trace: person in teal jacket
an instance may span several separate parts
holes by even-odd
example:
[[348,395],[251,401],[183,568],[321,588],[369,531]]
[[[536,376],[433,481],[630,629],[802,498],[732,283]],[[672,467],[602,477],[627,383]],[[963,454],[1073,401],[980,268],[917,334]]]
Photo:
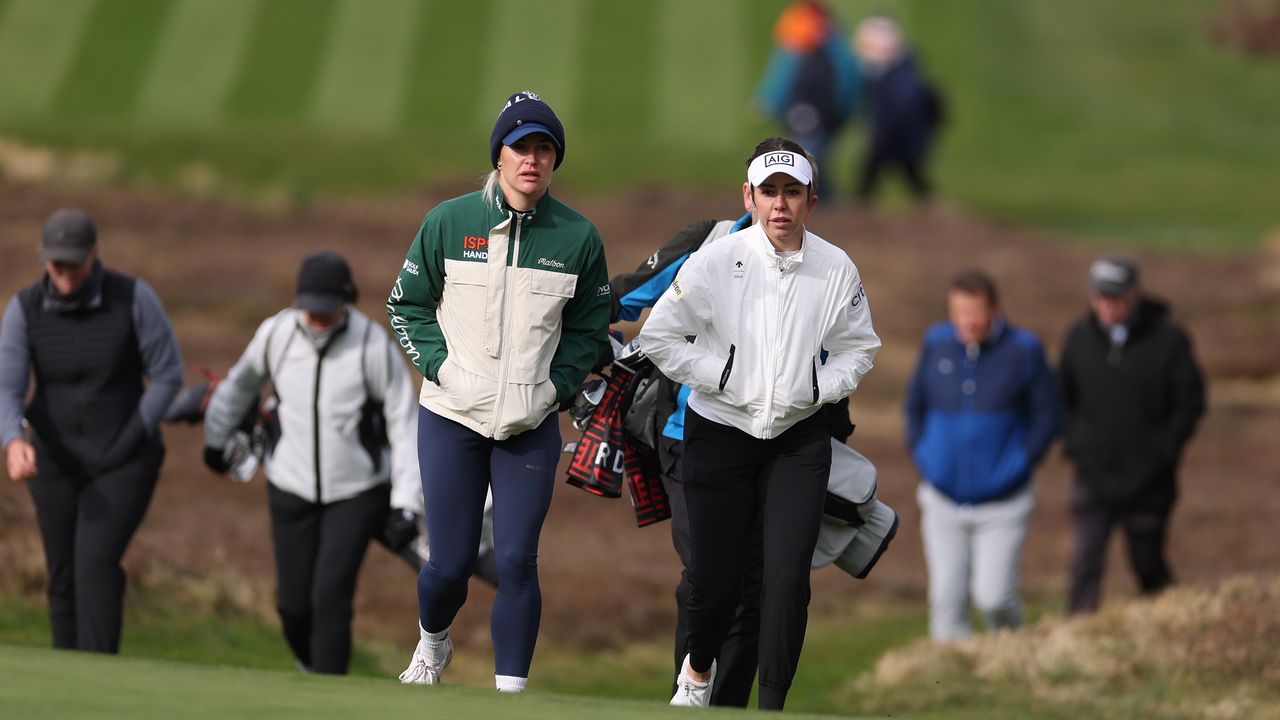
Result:
[[419,399],[419,458],[431,556],[419,576],[420,640],[401,682],[436,685],[454,653],[448,630],[467,596],[467,583],[476,562],[487,490],[492,486],[494,537],[499,580],[492,616],[496,687],[501,691],[518,692],[525,690],[542,608],[536,565],[538,539],[550,503],[561,445],[556,410],[568,404],[608,342],[611,296],[603,245],[595,226],[548,193],[554,171],[563,161],[566,145],[563,127],[551,108],[534,92],[512,94],[499,114],[491,135],[490,159],[493,169],[481,191],[446,201],[429,212],[410,247],[386,305],[395,338],[424,379]]
[[[828,151],[848,121],[857,113],[861,91],[861,70],[857,59],[836,17],[825,3],[814,0],[799,0],[790,4],[779,17],[774,28],[776,44],[756,91],[754,101],[757,108],[785,128],[788,136],[800,144],[811,156],[819,168],[827,168]],[[824,174],[823,203],[831,203],[838,197],[829,172]]]

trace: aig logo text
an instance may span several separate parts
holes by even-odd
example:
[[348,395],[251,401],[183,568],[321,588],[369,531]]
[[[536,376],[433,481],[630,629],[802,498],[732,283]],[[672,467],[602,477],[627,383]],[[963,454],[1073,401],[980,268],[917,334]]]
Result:
[[776,165],[785,165],[794,167],[794,157],[792,153],[784,153],[780,152],[765,155],[765,167],[767,168]]

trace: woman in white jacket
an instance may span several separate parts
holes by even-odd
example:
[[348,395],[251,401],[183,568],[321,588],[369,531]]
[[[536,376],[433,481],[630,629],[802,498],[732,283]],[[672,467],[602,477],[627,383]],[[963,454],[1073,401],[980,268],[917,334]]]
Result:
[[804,223],[817,200],[812,182],[816,172],[798,144],[778,137],[760,142],[748,161],[748,180],[743,186],[744,204],[758,222],[693,254],[654,308],[640,335],[641,348],[669,378],[692,388],[686,420],[682,476],[689,516],[692,563],[688,573],[692,589],[688,603],[689,653],[678,676],[673,705],[706,705],[715,678],[715,657],[740,596],[746,545],[758,514],[764,526],[764,585],[761,612],[759,709],[781,709],[797,666],[807,621],[810,564],[816,541],[830,466],[830,432],[820,407],[851,394],[870,367],[879,346],[857,269],[844,251],[806,230]]
[[[387,525],[389,506],[397,516],[421,515],[422,505],[416,449],[416,409],[410,375],[388,333],[352,305],[357,294],[346,261],[333,252],[317,252],[305,257],[300,270],[295,305],[265,320],[226,379],[217,384],[205,414],[205,462],[217,472],[226,472],[223,447],[247,410],[258,405],[260,389],[269,382],[274,385],[280,434],[265,460],[277,580],[278,608],[286,640],[303,670],[345,675],[350,657],[353,602],[358,571],[370,540]],[[385,426],[385,437],[374,427],[379,421]]]

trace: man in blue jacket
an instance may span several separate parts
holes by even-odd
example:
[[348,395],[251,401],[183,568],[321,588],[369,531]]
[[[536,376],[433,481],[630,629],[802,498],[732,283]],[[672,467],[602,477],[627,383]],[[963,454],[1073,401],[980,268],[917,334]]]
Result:
[[923,478],[917,494],[922,513],[922,532],[929,579],[930,636],[939,643],[969,636],[969,604],[976,606],[988,628],[1017,627],[1023,619],[1017,588],[1019,561],[1033,505],[1032,474],[1059,428],[1061,409],[1056,379],[1047,364],[1041,343],[1030,333],[1008,324],[1001,313],[995,284],[985,273],[968,270],[952,280],[948,293],[949,322],[937,324],[927,332],[907,397],[907,436],[913,458]]

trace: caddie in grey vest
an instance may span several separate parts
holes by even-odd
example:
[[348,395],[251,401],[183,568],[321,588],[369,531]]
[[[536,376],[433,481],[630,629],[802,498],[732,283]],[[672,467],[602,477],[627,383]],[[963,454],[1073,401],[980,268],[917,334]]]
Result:
[[[157,428],[166,408],[182,384],[182,364],[172,327],[155,292],[143,281],[106,268],[99,259],[96,227],[87,214],[64,208],[49,215],[42,232],[43,277],[19,292],[7,305],[0,328],[0,432],[9,478],[29,486],[46,554],[49,608],[54,647],[114,653],[118,650],[125,579],[120,560],[149,503],[165,451]],[[36,388],[29,405],[23,406],[32,373]]]

